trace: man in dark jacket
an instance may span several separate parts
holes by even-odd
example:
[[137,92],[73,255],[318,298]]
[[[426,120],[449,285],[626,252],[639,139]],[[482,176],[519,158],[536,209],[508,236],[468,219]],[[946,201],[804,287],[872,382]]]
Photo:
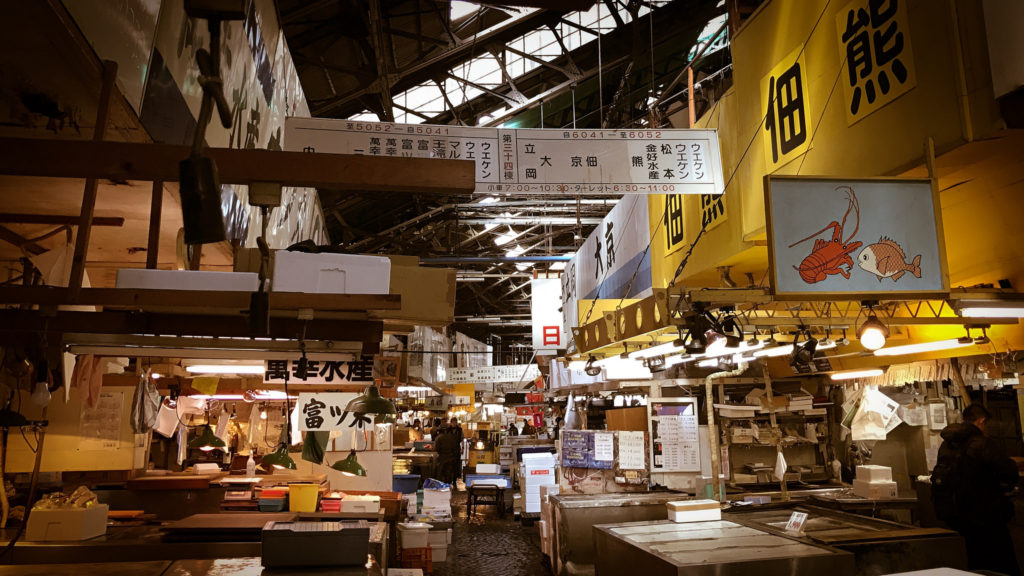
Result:
[[[1014,514],[1012,504],[1006,494],[1018,483],[1017,465],[1006,454],[1000,443],[986,436],[985,429],[990,414],[981,404],[972,404],[963,411],[963,424],[950,424],[940,432],[943,442],[939,450],[936,468],[933,472],[933,498],[937,511],[949,525],[964,537],[968,556],[968,566],[970,570],[987,569],[1010,575],[1020,575],[1008,526]],[[948,502],[939,502],[943,498],[949,498]]]
[[435,442],[435,449],[438,453],[438,463],[440,478],[441,481],[449,484],[453,484],[458,476],[458,472],[461,458],[461,446],[457,436],[450,428],[445,428],[441,430]]

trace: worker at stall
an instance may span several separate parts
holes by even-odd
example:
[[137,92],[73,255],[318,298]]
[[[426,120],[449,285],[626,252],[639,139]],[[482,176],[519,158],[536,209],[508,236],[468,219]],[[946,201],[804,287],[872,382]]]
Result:
[[1020,574],[1008,525],[1014,514],[1014,507],[1006,494],[1017,485],[1019,477],[1016,465],[1006,454],[1002,444],[986,435],[986,428],[991,415],[981,404],[972,404],[963,411],[963,422],[946,426],[940,434],[943,439],[932,475],[932,497],[937,517],[964,536],[970,570],[990,570],[1011,576]]
[[464,432],[457,418],[453,416],[450,421],[450,428],[449,432],[456,436],[458,448],[458,457],[455,464],[454,478],[461,477],[462,461],[462,452],[464,437]]
[[532,435],[536,434],[536,430],[531,423],[529,419],[524,419],[522,428],[521,429],[521,434],[525,436]]
[[453,484],[458,476],[458,469],[460,468],[461,454],[461,445],[457,436],[450,427],[439,428],[439,433],[435,440],[435,449],[438,454],[438,461],[440,480],[449,484]]
[[414,419],[413,423],[410,429],[410,440],[415,442],[419,441],[423,441],[424,437],[422,427],[421,420],[417,418],[418,419]]
[[441,434],[443,421],[440,417],[435,417],[433,420],[433,425],[430,431],[431,439],[432,441],[436,441]]
[[507,434],[510,436],[517,436],[519,433],[519,431],[515,424],[515,421],[512,421],[509,425],[507,429]]

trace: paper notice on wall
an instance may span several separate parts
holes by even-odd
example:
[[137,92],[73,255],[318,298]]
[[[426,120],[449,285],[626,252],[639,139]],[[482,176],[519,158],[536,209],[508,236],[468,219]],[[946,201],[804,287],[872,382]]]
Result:
[[903,422],[901,418],[897,414],[893,414],[885,428],[885,433],[887,434],[897,427],[897,426]]
[[123,392],[101,392],[97,406],[93,409],[83,408],[81,415],[79,433],[80,438],[78,447],[79,451],[119,449],[120,443],[120,432],[122,420]]
[[612,461],[614,458],[614,433],[597,432],[594,436],[594,461]]
[[644,432],[638,431],[619,431],[619,469],[630,470],[639,470],[646,469],[646,448],[644,438]]
[[926,448],[925,450],[927,469],[930,471],[934,469],[937,463],[938,448]]
[[928,418],[927,411],[923,406],[913,405],[909,405],[905,406],[901,406],[898,412],[898,416],[907,424],[910,426],[924,426],[928,424]]
[[928,413],[931,430],[942,430],[947,424],[946,409],[946,405],[942,403],[933,403],[928,405]]

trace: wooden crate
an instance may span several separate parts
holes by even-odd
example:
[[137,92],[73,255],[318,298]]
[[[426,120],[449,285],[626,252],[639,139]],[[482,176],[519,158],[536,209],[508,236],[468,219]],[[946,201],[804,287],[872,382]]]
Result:
[[400,550],[400,560],[402,568],[418,568],[428,575],[432,573],[432,552],[430,546],[423,548],[405,548]]

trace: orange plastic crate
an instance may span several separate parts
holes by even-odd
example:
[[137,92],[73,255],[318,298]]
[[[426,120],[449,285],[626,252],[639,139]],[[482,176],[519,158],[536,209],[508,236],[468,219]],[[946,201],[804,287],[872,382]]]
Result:
[[401,564],[403,568],[419,568],[426,574],[432,574],[432,554],[430,546],[425,548],[407,548],[401,550]]

